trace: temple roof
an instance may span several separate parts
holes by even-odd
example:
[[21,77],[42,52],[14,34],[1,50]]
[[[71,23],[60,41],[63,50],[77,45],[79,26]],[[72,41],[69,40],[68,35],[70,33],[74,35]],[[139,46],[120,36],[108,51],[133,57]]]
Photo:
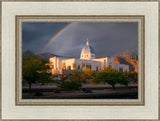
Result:
[[86,44],[81,51],[81,53],[94,53],[94,51],[93,47],[89,45],[89,42],[87,37],[87,43]]

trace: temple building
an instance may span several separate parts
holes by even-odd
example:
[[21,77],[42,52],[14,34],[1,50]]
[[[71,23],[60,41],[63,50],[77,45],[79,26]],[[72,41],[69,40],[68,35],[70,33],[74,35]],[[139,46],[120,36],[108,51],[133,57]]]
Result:
[[93,48],[89,43],[88,39],[87,37],[87,41],[86,45],[82,48],[80,56],[80,59],[74,58],[66,58],[56,57],[52,57],[48,60],[51,62],[51,70],[52,74],[62,74],[67,71],[77,69],[82,69],[89,68],[95,71],[97,71],[102,70],[104,66],[109,67],[115,68],[116,70],[126,72],[124,71],[129,71],[129,65],[121,64],[119,64],[115,63],[113,58],[108,57],[100,58],[96,58],[95,53]]

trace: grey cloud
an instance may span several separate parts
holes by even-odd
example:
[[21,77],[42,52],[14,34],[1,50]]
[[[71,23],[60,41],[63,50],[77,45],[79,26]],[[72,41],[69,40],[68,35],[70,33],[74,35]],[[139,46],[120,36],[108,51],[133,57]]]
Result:
[[[117,53],[121,51],[132,50],[137,50],[137,46],[138,32],[138,27],[137,23],[129,22],[124,22],[120,23],[114,22],[97,22],[76,22],[73,24],[63,32],[43,51],[42,52],[47,52],[63,56],[67,55],[74,56],[78,57],[80,54],[80,52],[83,47],[86,43],[87,36],[91,44],[95,50],[96,55],[99,56],[106,55],[104,56],[109,56]],[[32,36],[28,37],[30,38],[30,41],[23,41],[24,45],[23,45],[25,49],[29,48],[31,50],[37,53],[39,53],[40,51],[44,46],[52,37],[53,36],[65,26],[69,23],[63,23],[65,24],[59,23],[59,25],[58,26],[53,23],[47,24],[49,25],[41,24],[39,22],[39,29],[34,30],[33,25],[29,25],[24,31],[32,32]],[[23,34],[27,35],[27,32]]]

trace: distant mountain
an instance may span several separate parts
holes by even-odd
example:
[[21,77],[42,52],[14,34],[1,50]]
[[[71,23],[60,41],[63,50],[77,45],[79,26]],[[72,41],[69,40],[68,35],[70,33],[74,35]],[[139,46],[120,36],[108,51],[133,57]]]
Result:
[[50,57],[54,57],[55,56],[59,57],[59,56],[49,53],[44,53],[40,54],[36,54],[36,56],[43,58],[45,60],[49,60]]
[[55,57],[53,56],[61,57],[54,54],[48,53],[37,54],[35,55],[32,51],[28,50],[22,52],[22,57],[25,57],[34,55],[38,57],[43,58],[45,60],[49,60],[50,57]]
[[121,52],[114,55],[114,56],[119,57],[129,58],[136,59],[138,58],[137,54],[134,53],[136,52],[127,51],[123,51],[125,52]]
[[113,56],[111,57],[114,58],[115,63],[125,64],[129,65],[129,69],[130,71],[134,71],[138,72],[138,56],[136,54],[129,51],[124,51],[126,52],[121,52],[117,54],[116,54]]
[[25,57],[30,56],[35,54],[32,52],[32,51],[28,50],[22,52],[22,57]]

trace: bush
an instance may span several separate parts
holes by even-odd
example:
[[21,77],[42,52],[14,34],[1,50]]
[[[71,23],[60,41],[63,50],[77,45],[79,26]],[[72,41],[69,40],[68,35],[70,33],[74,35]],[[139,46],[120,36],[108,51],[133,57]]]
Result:
[[67,82],[64,81],[59,84],[58,87],[62,88],[66,90],[79,90],[80,88],[81,86],[82,88],[82,84],[77,81],[70,80],[72,81],[65,81]]

